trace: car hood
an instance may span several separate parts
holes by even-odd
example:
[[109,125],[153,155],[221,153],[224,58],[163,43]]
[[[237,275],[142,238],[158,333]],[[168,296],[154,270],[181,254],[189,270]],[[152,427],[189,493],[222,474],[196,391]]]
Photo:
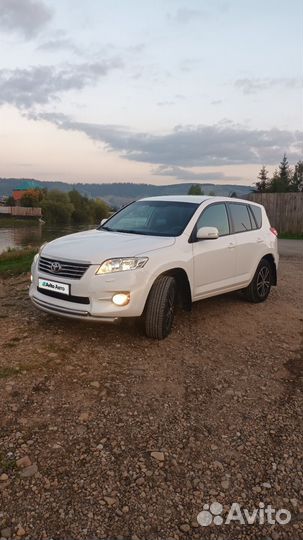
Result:
[[165,248],[175,243],[175,238],[169,237],[150,236],[112,232],[94,229],[65,236],[58,238],[46,244],[42,251],[42,256],[56,259],[73,260],[80,262],[88,262],[91,264],[100,264],[106,259],[118,257],[127,257],[141,255],[157,249]]

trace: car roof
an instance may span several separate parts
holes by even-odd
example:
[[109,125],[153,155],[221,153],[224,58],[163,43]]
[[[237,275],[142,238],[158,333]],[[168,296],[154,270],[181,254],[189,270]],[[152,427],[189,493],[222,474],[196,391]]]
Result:
[[200,204],[206,201],[221,202],[241,202],[247,204],[258,204],[253,202],[253,201],[231,197],[214,196],[186,195],[171,195],[169,196],[161,196],[147,197],[138,200],[143,201],[161,201],[182,202],[195,203]]
[[210,198],[210,197],[206,196],[192,195],[172,195],[168,196],[159,196],[147,197],[139,200],[152,201],[152,200],[157,201],[162,201],[181,202],[186,202],[191,203],[193,202],[199,204]]

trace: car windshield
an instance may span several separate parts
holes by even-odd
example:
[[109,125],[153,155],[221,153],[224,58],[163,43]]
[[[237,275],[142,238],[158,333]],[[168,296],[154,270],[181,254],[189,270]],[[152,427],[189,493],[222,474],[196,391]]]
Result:
[[147,201],[141,201],[135,202],[122,209],[116,214],[107,220],[105,224],[97,229],[102,230],[117,232],[138,234],[156,236],[170,236],[168,237],[180,236],[199,205],[198,203],[193,203],[174,201],[160,201],[151,200]]

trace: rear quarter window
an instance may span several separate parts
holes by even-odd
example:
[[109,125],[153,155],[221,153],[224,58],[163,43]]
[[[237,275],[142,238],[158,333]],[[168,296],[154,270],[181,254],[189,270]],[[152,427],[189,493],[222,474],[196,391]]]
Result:
[[254,217],[257,224],[257,228],[261,228],[262,224],[262,213],[261,208],[257,207],[259,206],[250,205],[250,209]]

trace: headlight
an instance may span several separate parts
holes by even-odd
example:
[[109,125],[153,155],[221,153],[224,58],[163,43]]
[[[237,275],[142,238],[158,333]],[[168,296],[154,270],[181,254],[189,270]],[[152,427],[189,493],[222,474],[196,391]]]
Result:
[[97,275],[104,274],[124,271],[133,270],[144,267],[149,258],[145,257],[133,257],[131,258],[116,258],[105,260],[101,265],[96,272]]

